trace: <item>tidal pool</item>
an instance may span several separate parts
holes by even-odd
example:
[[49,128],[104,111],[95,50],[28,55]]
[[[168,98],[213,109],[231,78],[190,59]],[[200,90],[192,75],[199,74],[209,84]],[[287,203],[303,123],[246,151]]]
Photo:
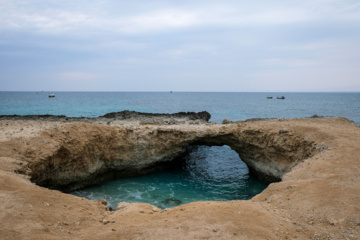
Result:
[[250,174],[247,166],[239,157],[237,153],[228,146],[215,147],[201,146],[192,146],[188,148],[188,152],[184,159],[182,166],[176,169],[169,170],[144,176],[122,179],[118,179],[110,181],[100,186],[96,186],[72,192],[76,196],[84,197],[92,200],[107,199],[109,207],[115,209],[119,202],[149,203],[164,209],[196,201],[215,201],[246,200],[251,198],[265,189],[268,185],[258,180]]

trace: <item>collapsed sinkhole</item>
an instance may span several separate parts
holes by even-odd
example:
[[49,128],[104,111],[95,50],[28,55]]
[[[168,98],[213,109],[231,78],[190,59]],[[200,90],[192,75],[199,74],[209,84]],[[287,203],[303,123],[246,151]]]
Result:
[[93,200],[106,199],[110,208],[115,209],[119,202],[127,202],[148,203],[164,209],[196,201],[218,201],[241,200],[247,200],[258,194],[267,187],[266,183],[262,182],[250,173],[249,169],[245,163],[240,159],[239,155],[228,146],[212,146],[196,145],[194,146],[188,146],[185,153],[180,157],[174,160],[168,169],[142,176],[117,179],[105,182],[104,184],[83,189],[72,192],[74,195],[87,198]]
[[[206,156],[211,155],[209,150],[222,146],[234,156],[236,162],[241,162],[240,157],[246,164],[242,163],[246,170],[245,175],[252,176],[269,183],[281,180],[283,175],[287,173],[301,161],[314,155],[322,149],[309,139],[287,130],[271,131],[244,128],[216,131],[207,131],[199,129],[190,132],[177,129],[145,127],[138,130],[130,128],[116,128],[98,125],[70,125],[60,131],[55,129],[51,132],[45,134],[41,137],[49,140],[50,146],[44,151],[40,150],[43,145],[25,147],[24,156],[36,159],[28,164],[31,181],[38,185],[67,193],[92,186],[105,187],[106,185],[99,185],[115,179],[120,179],[128,181],[134,176],[143,176],[145,183],[150,181],[145,177],[151,177],[154,172],[161,174],[167,171],[194,170],[197,174],[186,173],[192,182],[196,181],[190,176],[196,176],[200,179],[216,174],[215,180],[202,181],[208,185],[220,182],[217,174],[227,168],[223,156],[228,155],[218,151],[210,162],[200,160]],[[230,192],[226,186],[220,186],[218,190],[203,188],[194,194],[221,192],[220,196],[224,196],[229,193],[231,197],[225,200],[243,199]],[[161,197],[165,204],[176,205],[187,202],[178,199],[161,192],[156,195]],[[178,176],[172,172],[153,184],[156,188],[160,183],[169,182],[168,176]],[[205,168],[200,167],[189,162],[189,156],[198,156],[196,163],[202,163]],[[92,192],[88,198],[106,198],[110,202],[113,196],[107,197],[103,195],[98,197]],[[218,198],[199,198],[193,201],[204,200],[223,200]],[[130,196],[138,191],[125,191],[124,196]],[[238,176],[237,172],[231,174],[226,172],[224,176],[231,177]],[[122,199],[117,201],[135,202],[137,199]],[[144,202],[140,193],[140,197],[135,194],[134,198],[140,198],[139,202]],[[231,178],[228,182],[232,184],[238,182]],[[260,192],[261,190],[244,199],[248,199]],[[185,184],[179,184],[187,189],[191,189]],[[210,173],[199,169],[214,170]],[[185,168],[183,162],[188,162]],[[150,198],[156,198],[147,193]],[[171,189],[171,185],[164,188]],[[216,158],[222,161],[216,162]],[[121,194],[115,192],[115,196]],[[158,206],[162,204],[153,204]]]

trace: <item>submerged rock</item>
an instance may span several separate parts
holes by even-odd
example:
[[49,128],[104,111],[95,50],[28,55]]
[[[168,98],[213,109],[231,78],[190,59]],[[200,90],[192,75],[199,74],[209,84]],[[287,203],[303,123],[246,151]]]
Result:
[[160,203],[162,203],[170,207],[171,206],[177,206],[183,203],[182,202],[182,201],[178,199],[175,199],[169,198],[164,200]]

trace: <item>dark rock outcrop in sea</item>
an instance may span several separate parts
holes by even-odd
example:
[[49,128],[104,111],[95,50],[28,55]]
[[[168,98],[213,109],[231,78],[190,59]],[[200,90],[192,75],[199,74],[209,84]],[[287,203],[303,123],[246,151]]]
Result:
[[139,120],[137,121],[155,119],[159,120],[174,119],[187,121],[192,120],[198,120],[208,122],[211,117],[210,113],[205,111],[199,112],[182,112],[170,114],[164,113],[145,113],[125,110],[125,111],[109,113],[95,118],[81,117],[68,117],[64,115],[48,115],[50,114],[42,115],[0,115],[0,120],[34,120],[59,121],[63,120],[70,121],[78,121],[89,122],[99,120],[104,120],[104,118],[110,120]]
[[140,120],[144,118],[173,118],[178,119],[197,120],[202,120],[208,122],[211,117],[210,113],[204,111],[196,113],[194,112],[182,112],[170,114],[158,113],[144,113],[133,111],[123,111],[119,112],[114,112],[106,114],[100,117],[118,119],[122,120],[129,119],[135,119]]

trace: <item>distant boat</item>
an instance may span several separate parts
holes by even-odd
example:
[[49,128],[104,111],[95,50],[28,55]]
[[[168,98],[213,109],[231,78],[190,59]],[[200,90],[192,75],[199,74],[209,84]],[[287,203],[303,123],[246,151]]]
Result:
[[49,97],[50,98],[54,98],[56,96],[54,94],[50,94]]
[[270,96],[267,96],[267,99],[272,99],[274,97]]
[[283,96],[279,97],[276,98],[278,99],[285,99],[285,97]]
[[170,93],[173,93],[173,91],[170,91]]

